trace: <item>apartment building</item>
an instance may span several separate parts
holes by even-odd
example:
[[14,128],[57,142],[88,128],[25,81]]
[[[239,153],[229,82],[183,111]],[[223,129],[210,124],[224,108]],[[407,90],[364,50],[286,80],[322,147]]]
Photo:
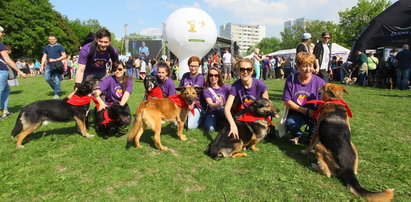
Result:
[[236,41],[239,47],[239,54],[242,55],[248,50],[250,46],[253,46],[260,42],[262,39],[266,37],[266,27],[261,25],[254,25],[236,24],[228,23],[220,26],[220,37],[232,40],[232,41]]

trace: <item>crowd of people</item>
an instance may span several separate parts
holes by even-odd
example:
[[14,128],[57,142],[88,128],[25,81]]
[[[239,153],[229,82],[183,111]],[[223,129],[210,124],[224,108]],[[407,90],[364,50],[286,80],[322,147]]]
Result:
[[[74,92],[82,82],[94,79],[100,80],[95,95],[99,103],[99,111],[116,102],[130,110],[127,104],[133,90],[133,79],[143,79],[149,74],[156,77],[164,97],[168,97],[176,94],[175,80],[179,80],[178,87],[193,86],[202,87],[203,91],[198,97],[194,113],[189,113],[186,123],[187,129],[195,129],[201,127],[207,131],[214,131],[226,124],[230,125],[230,133],[234,138],[238,138],[238,130],[234,122],[233,114],[249,106],[256,98],[269,98],[268,89],[264,81],[268,79],[286,79],[283,91],[282,100],[288,111],[285,125],[291,136],[290,143],[297,144],[303,136],[302,125],[308,125],[308,139],[315,129],[312,119],[316,106],[312,104],[306,104],[307,101],[320,99],[317,89],[324,84],[333,80],[343,82],[345,77],[352,77],[354,64],[350,62],[343,62],[342,58],[337,56],[331,57],[329,43],[332,34],[326,32],[322,32],[321,39],[317,44],[311,43],[311,37],[310,33],[304,33],[296,49],[295,63],[290,57],[267,56],[257,48],[253,51],[251,59],[234,57],[227,48],[223,54],[213,51],[203,58],[193,56],[189,58],[188,63],[189,71],[179,78],[179,60],[168,60],[165,56],[160,59],[150,58],[143,52],[138,56],[120,60],[117,49],[111,45],[111,33],[105,29],[97,31],[93,40],[82,45],[78,56],[72,57],[66,54],[63,46],[57,43],[57,37],[53,35],[48,36],[49,44],[44,47],[42,60],[29,61],[26,65],[21,59],[14,63],[8,55],[12,50],[0,42],[0,80],[2,119],[12,114],[8,111],[8,97],[10,90],[8,83],[9,66],[22,77],[26,77],[25,69],[31,75],[44,74],[44,78],[53,90],[53,98],[57,100],[61,95],[60,83],[64,76],[74,80]],[[376,80],[379,61],[372,52],[367,56],[361,51],[357,51],[359,59],[355,66],[358,67],[359,85],[366,85],[367,81]],[[394,50],[389,58],[396,67],[407,67],[397,73],[398,88],[407,90],[410,70],[410,52],[407,46],[403,46],[401,53]],[[5,37],[4,29],[0,27],[0,38]]]

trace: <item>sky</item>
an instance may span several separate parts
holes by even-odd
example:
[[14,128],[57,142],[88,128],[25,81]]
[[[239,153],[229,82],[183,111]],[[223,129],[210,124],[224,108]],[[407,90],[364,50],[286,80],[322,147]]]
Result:
[[73,0],[68,1],[60,0],[49,0],[57,11],[66,16],[71,20],[78,19],[82,20],[97,19],[102,26],[106,27],[119,38],[124,37],[124,25],[128,23],[128,33],[135,33],[143,35],[161,35],[162,31],[162,27],[168,16],[176,10],[185,7],[194,7],[199,8],[207,12],[215,22],[219,31],[219,26],[230,22],[234,24],[239,24],[262,25],[266,26],[266,36],[280,38],[280,33],[283,29],[284,21],[296,19],[304,17],[306,19],[339,22],[338,11],[344,11],[356,5],[357,0],[253,0],[199,0],[195,1],[183,0],[174,0],[170,1],[160,0]]

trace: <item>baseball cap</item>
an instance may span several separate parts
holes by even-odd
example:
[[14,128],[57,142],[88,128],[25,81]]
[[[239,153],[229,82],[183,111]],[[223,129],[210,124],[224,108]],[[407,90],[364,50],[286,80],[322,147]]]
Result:
[[303,33],[302,37],[301,38],[301,39],[306,40],[307,39],[311,39],[312,38],[310,33]]
[[0,26],[0,32],[3,32],[4,30],[4,28]]

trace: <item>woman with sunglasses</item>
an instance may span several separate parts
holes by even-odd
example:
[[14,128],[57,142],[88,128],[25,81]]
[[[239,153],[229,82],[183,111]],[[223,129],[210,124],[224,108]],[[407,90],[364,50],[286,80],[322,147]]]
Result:
[[[103,79],[98,85],[99,89],[96,92],[97,99],[99,102],[100,106],[98,110],[102,110],[112,103],[117,102],[122,106],[126,105],[129,98],[132,92],[133,85],[133,81],[129,75],[125,74],[126,71],[124,62],[118,61],[114,61],[112,69],[113,75],[108,76]],[[104,101],[101,97],[102,93],[104,96]],[[127,110],[130,111],[130,110],[127,104]]]
[[[237,63],[235,68],[237,72],[240,76],[240,79],[234,82],[232,86],[230,91],[230,95],[228,96],[224,112],[230,126],[229,136],[233,136],[236,140],[239,138],[238,134],[238,130],[233,118],[231,111],[232,107],[234,114],[239,111],[249,106],[255,99],[260,98],[269,98],[266,84],[261,80],[251,77],[254,72],[253,61],[249,59],[240,59]],[[236,99],[236,105],[232,105]]]
[[207,103],[207,109],[205,114],[204,123],[204,129],[207,131],[214,131],[217,127],[218,124],[223,125],[220,123],[226,122],[224,114],[224,106],[228,97],[231,87],[223,82],[220,70],[214,67],[211,67],[208,72],[207,77],[207,83],[203,93],[204,98]]
[[168,77],[170,73],[170,69],[166,63],[159,63],[157,66],[157,79],[160,87],[165,98],[176,94],[175,85],[172,79]]
[[[193,56],[188,59],[189,72],[185,73],[182,77],[180,82],[179,87],[192,86],[204,87],[204,77],[199,71],[201,60],[198,56]],[[196,105],[195,109],[194,110],[194,115],[190,112],[187,118],[187,128],[190,129],[197,129],[200,124],[203,111],[202,112],[201,106]],[[201,94],[197,98],[197,102],[200,102],[200,100],[203,100]]]

